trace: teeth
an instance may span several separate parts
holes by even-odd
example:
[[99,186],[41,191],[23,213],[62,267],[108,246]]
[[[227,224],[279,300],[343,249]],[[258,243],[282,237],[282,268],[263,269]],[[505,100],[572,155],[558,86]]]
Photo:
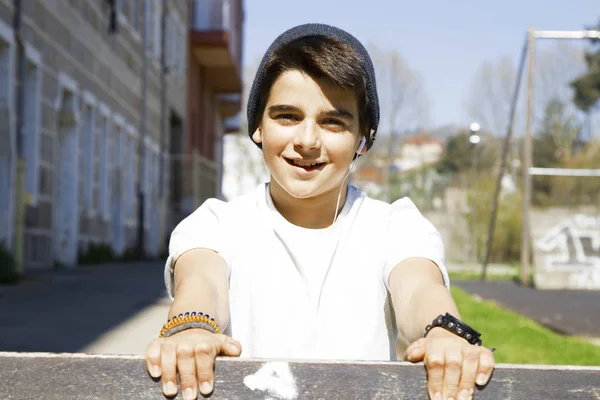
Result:
[[304,162],[300,160],[293,160],[293,163],[296,165],[303,167],[308,167],[313,166],[319,164],[315,162]]

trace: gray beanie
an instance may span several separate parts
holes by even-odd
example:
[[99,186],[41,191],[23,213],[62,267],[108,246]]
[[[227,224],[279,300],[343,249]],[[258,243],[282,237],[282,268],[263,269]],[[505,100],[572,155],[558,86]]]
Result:
[[[375,74],[371,59],[365,47],[353,36],[344,30],[325,24],[311,23],[297,26],[286,31],[276,38],[267,50],[258,68],[249,96],[247,106],[248,132],[251,137],[258,124],[256,120],[257,116],[256,113],[260,101],[259,96],[259,89],[262,83],[266,73],[266,65],[274,51],[282,46],[286,45],[295,40],[306,37],[317,36],[331,37],[351,46],[357,53],[361,61],[361,66],[364,72],[366,80],[366,93],[368,101],[368,106],[371,119],[371,131],[367,145],[367,149],[370,149],[375,139],[380,117],[380,111],[376,85]],[[256,143],[258,147],[262,146],[258,143]]]

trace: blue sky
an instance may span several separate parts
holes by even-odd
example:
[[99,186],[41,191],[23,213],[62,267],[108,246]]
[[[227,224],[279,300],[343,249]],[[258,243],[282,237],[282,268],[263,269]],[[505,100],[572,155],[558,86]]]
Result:
[[408,62],[410,66],[421,74],[430,102],[429,121],[434,126],[449,124],[468,124],[468,117],[465,106],[472,78],[483,61],[494,60],[507,55],[513,57],[515,66],[527,31],[530,26],[542,30],[578,30],[595,23],[600,17],[600,2],[596,0],[523,0],[485,1],[448,0],[418,1],[392,0],[298,0],[294,1],[244,0],[245,12],[244,66],[254,62],[261,57],[275,37],[288,28],[305,22],[321,22],[331,24],[347,30],[364,43],[372,43],[382,48],[397,49]]

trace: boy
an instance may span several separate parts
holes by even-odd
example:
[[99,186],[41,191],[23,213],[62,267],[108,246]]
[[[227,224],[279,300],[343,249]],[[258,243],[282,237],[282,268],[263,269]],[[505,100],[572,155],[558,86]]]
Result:
[[[439,234],[407,197],[390,204],[368,198],[365,193],[345,183],[355,158],[365,153],[373,144],[379,120],[379,107],[372,63],[364,47],[347,32],[322,24],[306,24],[291,29],[276,39],[265,55],[257,73],[248,101],[249,136],[261,149],[272,179],[251,194],[226,202],[210,198],[173,230],[164,278],[173,303],[160,337],[149,344],[146,356],[148,371],[154,377],[162,376],[164,394],[176,395],[178,372],[185,400],[196,398],[198,389],[204,394],[212,392],[214,359],[217,355],[293,359],[396,360],[396,333],[409,345],[404,356],[407,361],[424,362],[428,372],[428,390],[432,399],[472,399],[475,384],[484,385],[490,377],[495,363],[491,351],[478,345],[478,334],[463,323],[448,289],[449,281],[444,265],[444,248]],[[186,318],[172,318],[189,312]]]

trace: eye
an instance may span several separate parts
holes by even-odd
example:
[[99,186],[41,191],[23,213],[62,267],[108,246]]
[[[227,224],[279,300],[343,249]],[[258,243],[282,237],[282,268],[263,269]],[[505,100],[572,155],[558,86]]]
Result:
[[346,124],[342,121],[338,119],[335,119],[330,118],[323,120],[321,124],[325,126],[327,129],[339,131],[340,130],[345,129]]
[[292,114],[280,114],[274,117],[279,122],[284,124],[288,124],[293,123],[299,121],[299,119],[296,115]]

